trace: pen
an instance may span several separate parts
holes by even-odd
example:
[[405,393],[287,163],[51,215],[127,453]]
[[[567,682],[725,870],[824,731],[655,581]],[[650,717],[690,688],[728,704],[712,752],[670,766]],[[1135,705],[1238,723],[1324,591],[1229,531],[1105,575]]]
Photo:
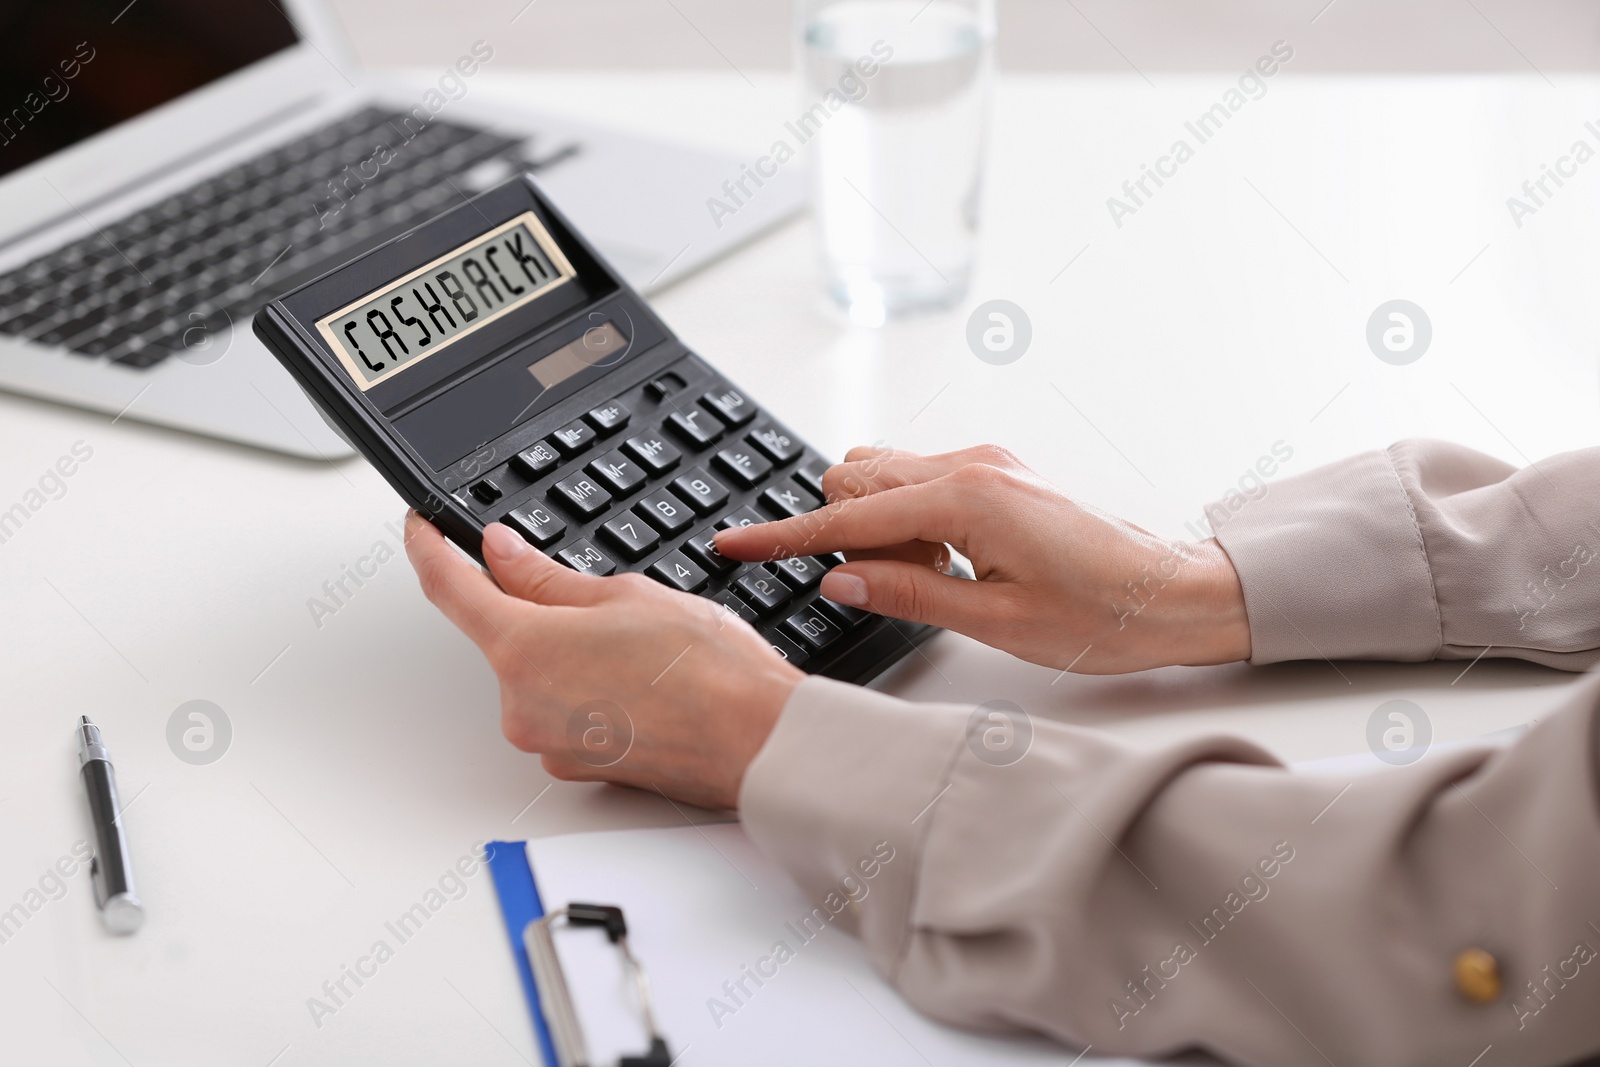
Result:
[[97,903],[106,926],[112,933],[129,934],[138,929],[143,919],[143,907],[134,884],[127,844],[123,831],[113,767],[97,726],[83,715],[80,725],[80,771],[87,795],[97,843],[90,871]]

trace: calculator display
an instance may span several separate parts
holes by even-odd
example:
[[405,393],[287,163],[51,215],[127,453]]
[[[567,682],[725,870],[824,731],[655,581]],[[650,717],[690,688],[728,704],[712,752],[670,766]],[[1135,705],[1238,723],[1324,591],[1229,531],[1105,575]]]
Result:
[[573,278],[576,272],[533,212],[526,212],[317,322],[316,326],[359,388],[365,391]]

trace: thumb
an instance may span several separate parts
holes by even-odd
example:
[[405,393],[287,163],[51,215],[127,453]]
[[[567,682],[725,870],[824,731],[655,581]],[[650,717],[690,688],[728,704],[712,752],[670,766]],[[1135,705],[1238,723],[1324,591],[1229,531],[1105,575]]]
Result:
[[483,537],[483,555],[490,571],[502,589],[511,595],[537,603],[552,605],[585,606],[597,602],[599,579],[595,576],[580,574],[537,550],[512,529],[500,523],[492,523],[485,527]]
[[926,565],[892,560],[856,560],[838,566],[823,575],[819,590],[823,596],[838,603],[913,622],[926,623],[963,632],[971,632],[984,610],[985,599],[995,593],[978,582],[941,573]]

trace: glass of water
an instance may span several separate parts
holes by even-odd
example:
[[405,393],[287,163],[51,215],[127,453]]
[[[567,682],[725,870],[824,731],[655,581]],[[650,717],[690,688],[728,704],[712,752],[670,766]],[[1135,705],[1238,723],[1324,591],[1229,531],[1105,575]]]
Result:
[[796,0],[805,87],[801,113],[789,125],[789,135],[810,148],[814,214],[820,233],[826,285],[831,295],[858,324],[880,325],[889,317],[950,306],[963,296],[969,280],[976,243],[995,36],[995,0]]

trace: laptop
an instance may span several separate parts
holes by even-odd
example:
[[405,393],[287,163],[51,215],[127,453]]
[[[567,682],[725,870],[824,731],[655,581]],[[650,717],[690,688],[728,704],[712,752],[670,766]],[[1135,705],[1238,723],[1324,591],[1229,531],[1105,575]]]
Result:
[[[797,212],[806,197],[801,175],[779,170],[728,213],[722,186],[742,173],[739,159],[486,102],[481,80],[504,65],[493,40],[464,41],[454,62],[415,78],[367,79],[357,74],[329,9],[315,0],[51,0],[47,3],[0,3],[0,389],[301,456],[334,459],[350,452],[251,332],[250,317],[268,301],[519,172],[527,172],[640,291],[660,289]],[[504,38],[530,30],[507,18]]]

